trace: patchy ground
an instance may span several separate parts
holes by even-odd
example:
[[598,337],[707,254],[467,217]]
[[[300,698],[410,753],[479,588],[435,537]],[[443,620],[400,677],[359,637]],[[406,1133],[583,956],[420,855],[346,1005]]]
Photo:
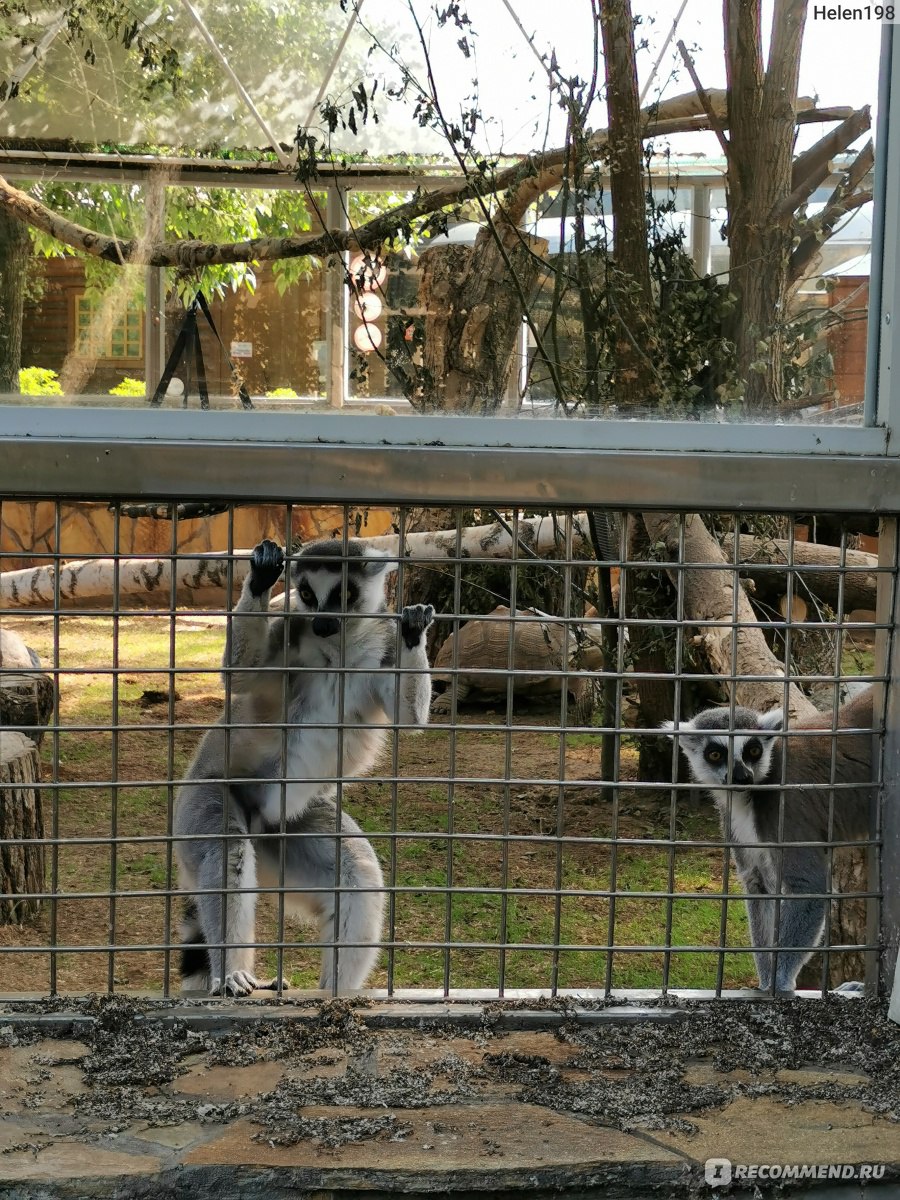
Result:
[[879,1164],[894,1188],[900,1187],[900,1030],[875,1003],[858,1000],[742,1002],[678,1005],[622,1012],[610,1005],[555,1001],[539,1005],[359,1005],[353,1002],[225,1005],[136,1004],[118,997],[18,1006],[0,1013],[0,1190],[4,1196],[151,1195],[287,1196],[308,1189],[373,1189],[376,1194],[528,1190],[532,1196],[595,1188],[605,1196],[702,1195],[704,1161],[712,1156],[740,1163]]

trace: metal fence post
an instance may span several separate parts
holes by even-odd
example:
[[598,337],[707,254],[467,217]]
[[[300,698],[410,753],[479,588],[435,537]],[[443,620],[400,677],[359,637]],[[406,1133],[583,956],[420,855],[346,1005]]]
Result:
[[[887,682],[881,685],[885,726],[882,750],[882,768],[879,798],[881,847],[880,858],[880,880],[881,902],[877,934],[881,945],[879,973],[879,989],[882,995],[889,995],[894,985],[894,977],[900,939],[900,810],[896,801],[900,795],[900,692],[895,684],[900,666],[900,640],[893,635],[900,615],[900,590],[892,574],[879,575],[877,603],[877,622],[889,624],[891,628],[879,628],[876,643],[876,672],[887,674]],[[898,541],[898,518],[882,519],[879,540],[879,566],[895,567]]]

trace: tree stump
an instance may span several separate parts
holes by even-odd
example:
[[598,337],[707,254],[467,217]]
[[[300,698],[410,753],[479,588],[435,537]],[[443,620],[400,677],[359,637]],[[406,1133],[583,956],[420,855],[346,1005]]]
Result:
[[40,747],[44,732],[43,728],[50,719],[54,707],[55,691],[52,679],[48,675],[31,673],[19,673],[3,670],[0,674],[0,727],[14,727]]
[[0,839],[3,843],[0,847],[0,924],[18,924],[32,920],[39,914],[41,900],[18,898],[25,895],[44,891],[45,857],[43,844],[14,844],[28,839],[43,838],[44,833],[40,791],[38,785],[40,777],[40,762],[37,748],[31,740],[18,730],[0,730]]

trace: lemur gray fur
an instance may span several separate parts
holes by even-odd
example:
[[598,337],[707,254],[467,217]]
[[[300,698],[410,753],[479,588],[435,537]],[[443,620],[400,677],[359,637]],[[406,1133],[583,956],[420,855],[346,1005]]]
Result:
[[[861,732],[836,735],[832,767],[832,733],[797,737],[777,736],[783,729],[782,709],[764,714],[743,707],[710,709],[675,727],[670,721],[662,727],[677,737],[694,781],[708,790],[719,811],[724,839],[729,843],[743,884],[760,989],[779,992],[794,991],[799,971],[821,941],[828,912],[829,874],[827,848],[792,843],[860,841],[870,837],[870,800],[872,792],[872,734]],[[873,692],[871,686],[839,710],[838,727],[871,731],[873,720]],[[831,720],[824,714],[792,723],[791,730],[831,730]],[[763,898],[777,896],[779,880],[781,899],[776,935],[776,903]],[[818,784],[816,790],[795,788],[790,784]],[[783,828],[780,815],[782,795],[784,799]],[[764,947],[785,947],[773,954]],[[855,785],[834,789],[832,783]]]
[[[255,887],[286,885],[285,911],[317,920],[323,948],[319,987],[340,992],[361,988],[378,958],[384,902],[382,873],[374,850],[348,812],[340,814],[340,838],[339,928],[335,930],[335,892],[335,881],[337,832],[336,779],[363,776],[374,767],[387,737],[386,723],[427,725],[431,690],[424,635],[435,614],[431,605],[412,604],[401,611],[399,656],[396,618],[387,613],[385,588],[390,562],[358,541],[322,541],[306,546],[291,566],[290,604],[283,613],[268,618],[269,596],[284,567],[284,551],[268,539],[253,549],[248,575],[232,617],[223,658],[223,671],[230,688],[230,709],[202,739],[177,798],[174,821],[175,835],[196,839],[176,842],[180,888],[191,895],[185,917],[182,959],[183,989],[244,995],[258,986],[254,968]],[[285,837],[258,837],[284,830]]]

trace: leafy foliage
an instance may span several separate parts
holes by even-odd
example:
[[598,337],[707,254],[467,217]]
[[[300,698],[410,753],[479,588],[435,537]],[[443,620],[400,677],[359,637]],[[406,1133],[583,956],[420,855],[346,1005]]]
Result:
[[20,369],[19,376],[19,389],[22,394],[43,396],[54,395],[63,395],[57,373],[49,369],[37,367],[29,367]]
[[109,390],[109,395],[143,397],[146,393],[146,386],[143,380],[141,380],[126,376],[115,386]]

